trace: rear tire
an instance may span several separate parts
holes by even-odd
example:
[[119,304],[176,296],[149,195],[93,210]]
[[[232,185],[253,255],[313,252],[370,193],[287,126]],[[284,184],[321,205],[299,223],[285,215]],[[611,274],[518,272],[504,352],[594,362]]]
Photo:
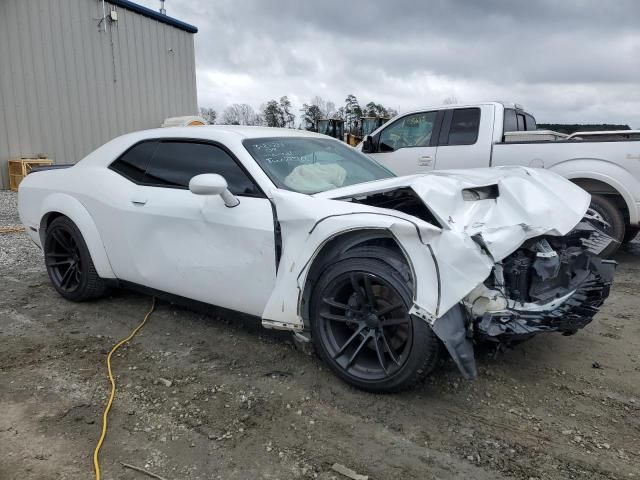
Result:
[[590,207],[609,225],[602,230],[619,243],[612,242],[599,256],[607,258],[614,254],[624,240],[625,236],[625,225],[624,216],[615,203],[605,196],[593,194],[591,199],[591,203]]
[[413,386],[435,368],[439,356],[440,342],[426,321],[408,314],[412,304],[412,288],[411,273],[403,257],[393,250],[381,247],[357,247],[342,254],[325,267],[314,286],[310,301],[310,317],[313,341],[318,354],[341,379],[358,388],[372,392],[391,392],[406,389]]
[[79,229],[69,218],[61,216],[54,219],[47,228],[44,243],[45,263],[49,277],[54,288],[61,296],[70,301],[80,302],[97,298],[103,296],[106,292],[107,288],[103,279],[98,276],[87,246]]

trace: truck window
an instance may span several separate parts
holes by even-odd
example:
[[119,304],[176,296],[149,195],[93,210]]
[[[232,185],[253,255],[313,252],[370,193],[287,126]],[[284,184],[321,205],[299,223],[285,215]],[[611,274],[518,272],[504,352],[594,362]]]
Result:
[[478,136],[480,121],[480,108],[466,108],[462,109],[454,109],[451,124],[446,142],[442,145],[472,145],[476,143]]
[[517,131],[518,129],[516,114],[515,110],[511,109],[504,109],[504,122],[503,133],[508,132]]
[[516,112],[517,126],[517,131],[524,131],[526,130],[525,125],[525,118],[523,114],[517,113]]
[[401,148],[416,147],[429,147],[437,113],[438,112],[426,112],[409,115],[396,121],[380,133],[379,148],[380,152],[389,152],[397,150]]
[[529,131],[533,131],[537,130],[537,125],[535,119],[532,115],[528,114],[525,114],[525,122],[526,130]]

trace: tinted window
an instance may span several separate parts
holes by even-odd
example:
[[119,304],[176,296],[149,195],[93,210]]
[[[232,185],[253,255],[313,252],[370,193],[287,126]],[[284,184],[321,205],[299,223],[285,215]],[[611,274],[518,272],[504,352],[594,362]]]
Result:
[[536,122],[534,117],[528,114],[525,114],[525,118],[526,130],[528,131],[532,131],[537,129],[537,127]]
[[411,115],[404,117],[397,121],[381,132],[379,143],[379,150],[382,152],[388,152],[407,147],[420,147],[429,146],[437,114],[437,112],[426,112]]
[[222,175],[226,179],[230,191],[237,195],[261,195],[258,188],[232,157],[221,148],[210,144],[176,141],[166,141],[160,143],[144,178],[143,183],[155,186],[188,188],[189,181],[194,176],[205,173],[214,173]]
[[142,181],[148,164],[154,153],[158,144],[158,141],[149,141],[136,144],[128,150],[109,166],[110,168],[132,181],[138,183]]
[[467,108],[465,109],[457,109],[453,112],[451,125],[446,145],[471,145],[477,142],[480,119],[480,108]]
[[523,114],[518,113],[516,116],[517,118],[517,130],[520,131],[524,131],[526,130],[525,125],[525,118]]
[[503,132],[510,132],[517,131],[518,129],[516,114],[515,110],[511,109],[505,109],[504,114],[504,123]]
[[277,187],[302,193],[310,194],[364,182],[393,177],[393,174],[367,156],[336,140],[310,137],[283,137],[279,138],[261,138],[244,140],[243,144],[248,151]]

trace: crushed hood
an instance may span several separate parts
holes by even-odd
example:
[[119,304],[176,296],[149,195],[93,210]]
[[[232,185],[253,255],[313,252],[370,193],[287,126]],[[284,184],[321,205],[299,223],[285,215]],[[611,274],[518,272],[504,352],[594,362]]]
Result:
[[[544,170],[513,166],[463,170],[437,171],[425,174],[401,177],[359,184],[316,194],[315,198],[339,199],[354,198],[409,187],[420,197],[444,230],[450,230],[466,234],[471,237],[480,235],[484,246],[495,260],[501,260],[515,250],[527,239],[542,235],[566,235],[584,217],[590,202],[590,195],[579,187],[554,173]],[[481,199],[486,192],[489,198]]]

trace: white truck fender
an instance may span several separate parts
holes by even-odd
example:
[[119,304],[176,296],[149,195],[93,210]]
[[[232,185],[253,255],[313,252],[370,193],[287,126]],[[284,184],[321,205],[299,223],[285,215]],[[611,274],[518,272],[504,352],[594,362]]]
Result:
[[54,193],[46,197],[42,204],[40,218],[40,227],[39,232],[42,245],[44,245],[45,225],[45,220],[46,216],[52,213],[59,213],[67,217],[72,220],[81,232],[89,251],[97,273],[102,278],[116,278],[112,268],[98,230],[92,217],[82,203],[75,198],[69,195],[61,193]]
[[[548,168],[548,169],[570,180],[585,179],[596,180],[605,183],[617,191],[624,200],[628,210],[631,224],[636,224],[640,221],[640,217],[634,196],[631,191],[640,191],[640,184],[631,173],[619,166],[610,162],[598,159],[573,159],[556,164]],[[618,179],[625,179],[625,184],[621,183]]]

